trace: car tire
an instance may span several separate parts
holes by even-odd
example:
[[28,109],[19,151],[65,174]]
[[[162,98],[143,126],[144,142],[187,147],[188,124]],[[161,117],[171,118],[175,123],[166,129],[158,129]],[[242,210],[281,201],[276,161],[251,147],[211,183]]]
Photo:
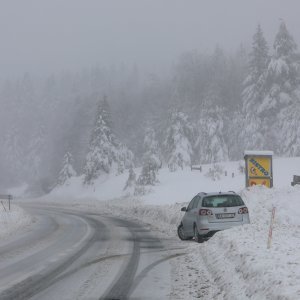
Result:
[[178,226],[177,231],[178,237],[182,240],[188,240],[192,238],[188,237],[187,237],[183,229],[183,225],[182,223]]
[[196,224],[194,224],[194,238],[195,242],[199,243],[203,243],[204,241],[203,237],[199,234]]

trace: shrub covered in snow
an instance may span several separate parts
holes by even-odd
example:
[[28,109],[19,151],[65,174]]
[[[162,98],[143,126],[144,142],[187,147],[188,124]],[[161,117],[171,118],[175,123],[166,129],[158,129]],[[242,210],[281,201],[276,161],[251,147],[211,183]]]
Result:
[[132,167],[129,170],[129,175],[123,190],[125,191],[129,191],[133,188],[135,187],[136,181],[136,175]]
[[209,171],[204,175],[207,177],[212,179],[213,181],[220,180],[222,175],[224,174],[224,169],[221,165],[217,164],[213,164],[211,168],[209,168]]

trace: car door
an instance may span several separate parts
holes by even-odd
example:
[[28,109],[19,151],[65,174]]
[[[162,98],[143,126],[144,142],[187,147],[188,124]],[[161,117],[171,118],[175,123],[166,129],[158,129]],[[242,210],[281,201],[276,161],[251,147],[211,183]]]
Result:
[[190,211],[190,225],[192,229],[193,233],[194,231],[194,225],[197,221],[197,216],[198,218],[199,212],[198,205],[201,198],[199,195],[197,195],[194,200],[192,207]]
[[193,226],[196,219],[198,212],[198,208],[197,210],[198,203],[201,197],[197,195],[191,201],[188,206],[185,214],[182,221],[185,232],[189,235],[193,235],[193,230],[194,232]]

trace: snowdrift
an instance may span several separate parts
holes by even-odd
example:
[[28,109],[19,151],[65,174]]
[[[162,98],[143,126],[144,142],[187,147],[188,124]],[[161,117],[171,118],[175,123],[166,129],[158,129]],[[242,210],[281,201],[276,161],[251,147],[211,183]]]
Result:
[[16,205],[12,205],[10,211],[5,211],[1,204],[0,211],[0,239],[6,238],[7,237],[13,234],[19,229],[23,228],[28,225],[32,222],[32,220],[31,216],[26,213],[23,209]]

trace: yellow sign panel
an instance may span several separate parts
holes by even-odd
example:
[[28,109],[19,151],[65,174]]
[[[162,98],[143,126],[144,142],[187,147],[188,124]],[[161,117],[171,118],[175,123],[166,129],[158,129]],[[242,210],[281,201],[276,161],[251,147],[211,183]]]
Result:
[[268,178],[271,177],[271,157],[255,157],[251,156],[247,158],[248,166],[248,177],[264,177]]
[[248,181],[248,186],[263,185],[270,188],[271,186],[271,180],[268,178],[262,178],[264,179],[258,178],[250,178],[248,179],[249,183]]
[[245,151],[245,157],[244,155],[246,166],[246,185],[247,187],[255,185],[263,185],[267,187],[273,187],[273,176],[272,161],[273,151]]

